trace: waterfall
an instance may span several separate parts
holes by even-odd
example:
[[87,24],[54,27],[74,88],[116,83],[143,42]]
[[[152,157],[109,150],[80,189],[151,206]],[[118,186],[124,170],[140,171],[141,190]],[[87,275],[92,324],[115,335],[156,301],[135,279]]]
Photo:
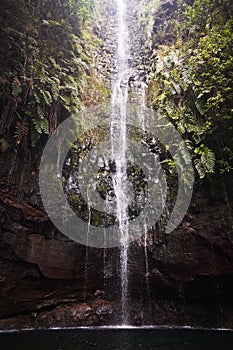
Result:
[[128,294],[128,256],[129,240],[128,217],[128,207],[127,182],[127,160],[126,156],[127,146],[127,111],[128,89],[128,82],[130,69],[129,64],[130,49],[129,46],[129,37],[126,16],[127,11],[125,1],[123,0],[115,0],[117,23],[116,31],[117,49],[115,60],[116,72],[118,73],[112,79],[112,93],[111,140],[112,159],[114,163],[115,172],[113,178],[113,185],[116,198],[116,215],[121,237],[121,252],[120,256],[121,274],[121,287],[122,309],[122,324],[127,324],[128,322],[127,300]]

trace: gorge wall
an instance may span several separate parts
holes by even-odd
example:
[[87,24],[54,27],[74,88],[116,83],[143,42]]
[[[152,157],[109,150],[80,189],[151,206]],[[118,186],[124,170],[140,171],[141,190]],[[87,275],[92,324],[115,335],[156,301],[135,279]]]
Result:
[[[113,248],[105,250],[85,247],[65,237],[53,226],[43,208],[40,196],[38,180],[38,161],[40,157],[41,149],[35,160],[26,162],[21,152],[3,152],[0,156],[0,210],[1,214],[0,251],[0,328],[67,326],[110,325],[118,323],[120,310],[119,289],[119,248]],[[209,182],[205,180],[196,183],[190,207],[183,221],[172,234],[166,234],[160,231],[158,227],[150,231],[147,249],[148,267],[145,263],[145,252],[143,242],[135,241],[130,248],[129,273],[130,296],[129,309],[132,325],[153,324],[186,325],[202,327],[233,327],[233,247],[232,224],[232,195],[229,189],[232,184],[231,176],[224,176],[224,186],[221,180],[216,180],[220,192],[228,191],[228,201],[224,194],[216,197],[211,196]],[[153,18],[143,18],[143,8],[147,6],[150,12],[150,1],[138,1],[128,0],[129,12],[130,33],[133,43],[133,72],[130,78],[130,90],[131,98],[137,101],[141,95],[143,86],[150,84],[149,78],[156,68],[156,60],[158,45],[173,41],[173,34],[169,21],[174,14],[177,4],[175,0],[161,1],[154,9]],[[102,1],[99,20],[94,23],[93,30],[102,41],[95,56],[98,63],[97,69],[101,81],[106,81],[106,89],[110,89],[109,75],[114,69],[111,58],[117,45],[112,38],[112,32],[114,25],[114,10],[111,6],[111,1]],[[163,37],[156,34],[164,30],[165,23],[169,23]],[[151,101],[148,95],[147,104]]]

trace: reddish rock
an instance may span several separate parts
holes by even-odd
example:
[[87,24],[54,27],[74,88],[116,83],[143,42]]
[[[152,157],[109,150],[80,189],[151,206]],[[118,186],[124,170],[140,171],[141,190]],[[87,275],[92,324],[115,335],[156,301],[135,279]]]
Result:
[[44,212],[33,207],[29,205],[23,201],[17,198],[8,191],[3,188],[1,189],[0,187],[0,200],[3,204],[2,206],[4,209],[4,214],[6,217],[8,216],[15,219],[16,220],[20,220],[25,219],[23,220],[31,221],[34,223],[41,223],[48,222],[48,217]]
[[[120,316],[119,253],[119,249],[101,250],[82,246],[64,236],[55,229],[43,211],[18,198],[14,194],[1,188],[0,195],[1,224],[0,247],[0,327],[10,328],[26,325],[35,327],[56,326],[101,325],[118,323]],[[213,325],[219,325],[219,319],[209,309],[204,307],[205,302],[221,305],[223,310],[232,303],[233,283],[233,244],[231,227],[227,220],[230,208],[223,204],[210,206],[204,211],[197,210],[196,206],[192,207],[181,225],[172,234],[163,236],[160,232],[152,231],[148,244],[148,271],[146,267],[143,240],[131,244],[129,259],[129,276],[130,292],[129,310],[133,324],[152,323],[182,324],[183,319],[187,324],[204,325],[213,320]],[[230,314],[225,311],[223,325],[233,325]],[[199,315],[204,308],[203,317]],[[148,299],[149,294],[152,299]]]

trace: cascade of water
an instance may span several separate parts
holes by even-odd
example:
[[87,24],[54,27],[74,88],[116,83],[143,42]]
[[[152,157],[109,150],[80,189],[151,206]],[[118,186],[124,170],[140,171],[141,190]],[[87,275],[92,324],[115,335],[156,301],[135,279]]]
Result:
[[112,82],[112,107],[111,130],[111,136],[112,158],[114,163],[115,171],[113,178],[113,185],[116,198],[116,214],[121,236],[121,286],[122,308],[122,324],[127,324],[128,322],[127,300],[128,292],[128,249],[129,245],[128,214],[127,176],[127,160],[126,156],[127,146],[127,126],[126,121],[127,115],[126,110],[127,106],[128,92],[129,66],[129,41],[126,14],[127,10],[126,5],[124,0],[115,0],[117,12],[117,26],[116,30],[117,50],[115,61],[117,72],[117,77]]

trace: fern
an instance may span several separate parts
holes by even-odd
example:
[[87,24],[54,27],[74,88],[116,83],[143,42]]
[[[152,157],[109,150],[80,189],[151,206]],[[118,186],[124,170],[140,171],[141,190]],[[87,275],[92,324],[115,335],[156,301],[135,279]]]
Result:
[[202,101],[199,99],[198,98],[195,102],[195,105],[199,113],[203,116],[205,114],[206,110],[206,108],[203,102],[204,101]]
[[34,97],[38,105],[40,104],[40,95],[39,97],[38,93],[34,92]]
[[195,166],[200,176],[200,178],[204,178],[206,174],[209,174],[214,173],[214,170],[216,159],[215,155],[213,151],[203,144],[202,144],[194,150],[194,154],[199,155],[199,158],[194,161]]
[[52,97],[49,91],[46,90],[42,91],[44,90],[40,90],[40,92],[43,97],[44,101],[47,106],[51,106],[51,105],[53,101]]
[[22,87],[20,82],[18,78],[16,77],[15,77],[12,83],[12,94],[15,98],[16,97],[22,92]]
[[205,177],[206,175],[206,174],[202,165],[200,159],[195,159],[194,162],[195,167],[199,175],[199,176],[201,179]]
[[53,79],[52,81],[51,88],[51,92],[54,100],[56,100],[58,98],[59,94],[59,85],[60,81],[57,79],[58,80]]
[[34,118],[32,120],[34,127],[35,131],[40,135],[44,133],[45,134],[49,134],[49,124],[47,119],[42,117],[38,119]]
[[17,122],[16,127],[15,135],[14,136],[16,140],[16,143],[19,144],[21,143],[22,139],[28,135],[28,131],[29,131],[27,124],[24,120],[23,122]]
[[34,147],[35,147],[40,138],[40,134],[34,129],[32,127],[31,132],[31,146]]
[[204,168],[207,173],[214,173],[214,168],[216,159],[215,156],[214,152],[206,147],[205,150],[206,151],[202,153],[201,158],[201,162]]
[[71,99],[69,96],[60,96],[60,100],[63,107],[68,111],[70,111]]

